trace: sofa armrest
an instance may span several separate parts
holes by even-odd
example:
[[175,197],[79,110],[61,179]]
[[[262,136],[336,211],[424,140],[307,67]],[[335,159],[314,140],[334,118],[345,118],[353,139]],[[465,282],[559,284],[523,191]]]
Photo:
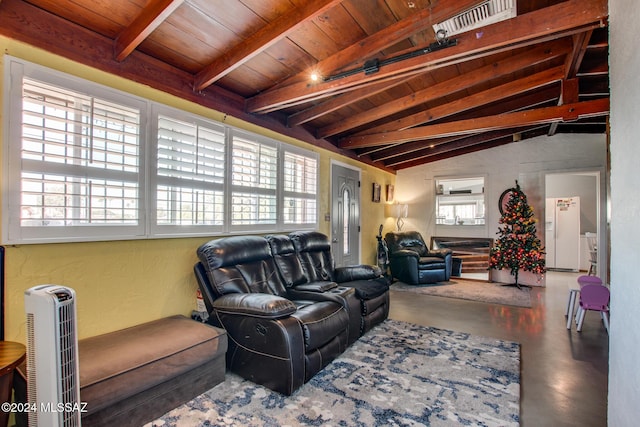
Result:
[[293,302],[287,299],[274,295],[258,293],[250,294],[235,293],[225,295],[217,299],[213,303],[213,310],[219,312],[229,314],[233,314],[270,319],[277,319],[286,317],[296,312],[297,308]]
[[356,265],[354,266],[337,267],[334,271],[334,278],[336,282],[341,283],[359,280],[365,280],[374,279],[382,276],[382,270],[378,266],[370,265]]
[[429,252],[429,256],[436,256],[441,258],[445,258],[447,255],[451,255],[453,251],[449,248],[441,248],[439,249],[430,249]]
[[309,292],[316,292],[320,293],[328,291],[337,287],[337,283],[329,281],[315,281],[293,286],[292,289],[296,291]]
[[390,254],[390,258],[414,258],[419,259],[420,255],[415,251],[407,249],[402,249],[394,252]]

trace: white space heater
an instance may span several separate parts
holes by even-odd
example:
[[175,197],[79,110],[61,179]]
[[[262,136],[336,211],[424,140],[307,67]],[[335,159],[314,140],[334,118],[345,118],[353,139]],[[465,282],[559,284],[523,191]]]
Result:
[[55,285],[42,285],[28,289],[25,293],[25,308],[27,320],[27,392],[29,407],[28,419],[30,427],[67,427],[80,426],[80,395],[77,338],[77,328],[75,298],[75,291],[67,287]]

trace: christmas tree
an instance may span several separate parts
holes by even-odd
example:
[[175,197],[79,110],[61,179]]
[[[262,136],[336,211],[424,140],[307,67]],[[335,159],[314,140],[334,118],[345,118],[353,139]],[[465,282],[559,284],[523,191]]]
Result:
[[516,186],[502,194],[507,196],[501,199],[502,215],[499,221],[500,225],[497,232],[499,236],[490,252],[489,269],[510,269],[510,273],[515,279],[514,285],[520,288],[522,285],[518,283],[518,275],[520,270],[532,272],[538,275],[544,274],[545,270],[544,250],[540,240],[536,235],[536,226],[532,208],[528,205],[526,196],[516,181]]

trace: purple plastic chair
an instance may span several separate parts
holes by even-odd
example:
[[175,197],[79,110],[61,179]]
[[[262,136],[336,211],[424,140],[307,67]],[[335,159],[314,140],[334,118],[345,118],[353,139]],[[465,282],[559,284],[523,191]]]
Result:
[[586,275],[582,275],[577,278],[577,281],[581,287],[585,285],[601,285],[603,284],[602,280],[598,277],[596,276]]
[[578,313],[577,332],[581,331],[585,315],[588,310],[600,312],[602,318],[608,334],[609,332],[609,308],[610,292],[608,288],[602,285],[585,285],[581,287]]

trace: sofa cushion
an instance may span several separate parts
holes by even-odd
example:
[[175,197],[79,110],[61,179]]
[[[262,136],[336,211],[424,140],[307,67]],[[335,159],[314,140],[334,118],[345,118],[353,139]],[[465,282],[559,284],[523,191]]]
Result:
[[390,232],[385,235],[385,239],[390,253],[392,255],[396,252],[402,250],[411,250],[415,252],[420,256],[424,256],[428,255],[428,250],[424,241],[420,233],[415,231],[404,231],[402,232]]
[[227,338],[224,330],[180,316],[174,316],[94,337],[83,339],[78,341],[81,395],[82,400],[89,403],[92,412],[129,397],[176,377],[190,370],[225,354],[227,347]]
[[285,285],[282,281],[278,272],[271,253],[271,249],[266,239],[259,236],[233,236],[210,241],[200,246],[197,251],[198,258],[203,265],[211,285],[212,290],[217,297],[231,293],[266,293],[281,296],[286,294]]
[[445,260],[439,257],[420,257],[418,264],[418,270],[443,270],[446,268],[446,264]]
[[233,236],[228,238],[213,240],[203,244],[197,250],[197,254],[201,262],[211,270],[221,267],[249,263],[270,258],[271,256],[270,248],[267,242],[263,237],[257,236]]
[[287,287],[303,284],[307,281],[303,268],[295,250],[293,243],[289,237],[284,235],[271,235],[266,237],[270,247],[276,265],[280,273],[282,279]]
[[377,280],[360,280],[349,282],[342,283],[341,286],[352,287],[355,289],[356,295],[359,298],[363,300],[368,300],[376,298],[384,294],[389,291],[389,286],[387,285],[386,280],[382,278]]
[[290,233],[289,235],[297,252],[305,274],[307,281],[311,282],[316,281],[334,281],[333,273],[334,269],[334,262],[329,241],[326,235],[313,231],[302,231]]

